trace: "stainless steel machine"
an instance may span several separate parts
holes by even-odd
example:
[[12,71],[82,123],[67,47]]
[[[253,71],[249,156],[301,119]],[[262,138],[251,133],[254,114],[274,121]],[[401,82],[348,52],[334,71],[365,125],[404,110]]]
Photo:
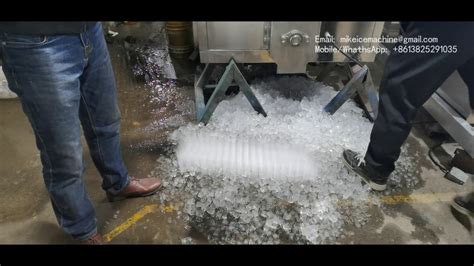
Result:
[[437,91],[424,105],[424,107],[439,123],[451,136],[454,140],[460,144],[471,157],[474,157],[474,126],[474,112],[471,107],[469,101],[469,96],[468,87],[462,79],[457,71],[456,71],[445,81]]
[[[384,22],[261,22],[193,22],[193,28],[195,45],[199,51],[200,61],[206,65],[202,73],[196,80],[195,88],[196,94],[197,118],[199,122],[207,122],[216,106],[218,96],[235,80],[247,97],[256,111],[264,114],[263,108],[259,104],[239,70],[237,66],[238,63],[272,63],[277,65],[276,74],[294,74],[307,73],[307,64],[314,62],[345,63],[356,62],[359,66],[356,70],[352,69],[353,77],[341,91],[340,95],[325,108],[330,113],[334,113],[346,100],[357,92],[362,96],[364,104],[371,117],[375,117],[377,110],[377,97],[371,81],[369,70],[363,63],[375,61],[376,53],[364,52],[356,53],[330,52],[316,48],[338,48],[340,39],[350,37],[369,38],[380,37],[384,26]],[[213,64],[229,63],[224,75],[230,75],[230,77],[223,76],[222,83],[215,85],[215,91],[206,104],[202,92],[212,71]],[[350,42],[344,43],[344,47],[364,47],[371,48],[379,43],[367,41],[362,43]]]
[[[346,58],[342,53],[319,54],[315,52],[315,45],[323,45],[316,36],[324,37],[327,31],[337,41],[346,36],[363,38],[380,37],[382,33],[384,22],[194,22],[194,28],[195,44],[199,49],[200,58],[202,63],[228,63],[231,58],[240,63],[277,63],[277,74],[300,73],[306,73],[306,65],[310,62],[345,62]],[[373,62],[375,58],[375,53],[361,53],[357,59],[362,62]],[[348,43],[350,47],[362,46],[368,47],[378,44],[371,42],[360,43]]]

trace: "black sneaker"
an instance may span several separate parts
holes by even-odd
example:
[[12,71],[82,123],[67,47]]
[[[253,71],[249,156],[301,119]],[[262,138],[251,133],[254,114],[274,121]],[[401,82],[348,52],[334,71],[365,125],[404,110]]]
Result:
[[455,209],[459,212],[466,215],[470,216],[474,216],[474,192],[471,192],[470,194],[464,197],[460,196],[458,196],[453,199],[452,206]]
[[464,197],[460,196],[455,197],[452,202],[451,207],[451,211],[453,215],[457,220],[459,222],[469,231],[472,232],[472,225],[471,218],[474,217],[474,192],[473,192],[468,195]]
[[367,167],[363,158],[362,155],[351,150],[348,149],[343,151],[342,158],[343,156],[343,161],[347,168],[348,168],[360,176],[364,182],[368,184],[368,186],[374,190],[378,191],[382,191],[386,189],[387,183],[387,179],[376,179],[370,176],[369,171],[368,173]]

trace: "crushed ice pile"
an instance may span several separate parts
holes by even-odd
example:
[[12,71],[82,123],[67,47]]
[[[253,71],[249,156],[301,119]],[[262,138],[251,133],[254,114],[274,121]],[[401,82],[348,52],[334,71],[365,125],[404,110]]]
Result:
[[[343,235],[345,225],[360,227],[369,219],[367,200],[373,195],[354,174],[348,173],[341,160],[341,154],[344,148],[364,153],[368,144],[372,125],[363,115],[363,111],[352,101],[346,102],[332,117],[321,110],[337,93],[332,88],[303,77],[278,76],[252,82],[251,86],[268,115],[266,118],[256,113],[241,93],[219,104],[207,126],[190,123],[179,128],[170,135],[170,140],[176,147],[195,137],[222,140],[248,140],[252,145],[270,143],[284,143],[292,147],[304,147],[313,163],[311,173],[303,178],[268,175],[264,179],[245,170],[233,168],[228,171],[208,173],[189,171],[192,167],[179,168],[177,154],[183,156],[172,148],[166,156],[160,156],[156,170],[150,174],[162,176],[164,189],[158,196],[162,203],[181,202],[185,217],[194,228],[204,234],[211,243],[328,243]],[[203,147],[208,141],[194,145],[204,150],[198,152],[214,153],[213,147]]]
[[239,137],[225,136],[227,137],[200,134],[193,136],[187,136],[180,141],[176,153],[178,160],[178,166],[181,172],[198,172],[211,175],[238,176],[251,176],[255,178],[271,178],[280,179],[285,178],[300,179],[298,180],[312,178],[315,170],[315,165],[309,153],[305,151],[304,147],[292,147],[285,143],[265,142]]

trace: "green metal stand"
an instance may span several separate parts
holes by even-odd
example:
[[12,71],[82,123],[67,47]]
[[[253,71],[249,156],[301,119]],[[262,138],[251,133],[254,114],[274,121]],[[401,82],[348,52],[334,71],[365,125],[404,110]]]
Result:
[[196,112],[197,118],[197,122],[207,124],[217,106],[222,99],[229,86],[231,86],[233,81],[237,84],[252,106],[254,110],[266,117],[267,115],[263,108],[249,86],[241,72],[238,68],[234,59],[231,59],[223,75],[216,86],[210,98],[206,104],[204,97],[203,90],[214,69],[215,65],[207,64],[200,76],[195,83]]
[[354,73],[351,73],[351,78],[341,91],[325,106],[324,110],[332,115],[350,98],[354,96],[357,92],[363,104],[363,106],[368,116],[371,121],[375,121],[378,113],[378,95],[373,83],[370,72],[367,66],[365,65]]

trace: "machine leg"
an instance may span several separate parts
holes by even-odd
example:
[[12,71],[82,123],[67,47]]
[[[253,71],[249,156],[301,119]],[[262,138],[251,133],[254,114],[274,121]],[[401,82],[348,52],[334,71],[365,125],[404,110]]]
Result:
[[197,80],[195,80],[195,92],[196,112],[197,120],[199,121],[205,111],[206,107],[203,90],[204,90],[204,87],[208,81],[215,67],[215,65],[210,64],[206,64],[206,65],[203,71]]
[[355,95],[358,85],[362,83],[362,81],[366,74],[368,69],[367,66],[365,66],[355,74],[343,88],[324,108],[324,110],[332,115],[333,114],[350,98]]
[[251,89],[249,85],[242,74],[233,60],[232,59],[231,63],[234,67],[234,72],[233,74],[235,82],[237,83],[240,89],[244,94],[252,106],[254,110],[265,117],[267,117],[267,115],[260,103]]
[[369,118],[372,122],[374,121],[378,114],[378,93],[374,86],[370,70],[368,70],[366,76],[365,80],[362,84],[357,90],[359,97],[361,100]]
[[267,115],[263,108],[249,86],[233,59],[231,59],[225,71],[206,104],[204,98],[203,90],[212,73],[213,68],[214,66],[209,64],[207,65],[198,79],[195,83],[196,111],[198,124],[202,122],[206,125],[217,106],[222,99],[229,86],[231,86],[233,81],[236,83],[249,101],[254,110],[266,117]]
[[364,106],[364,108],[370,120],[374,121],[378,113],[378,95],[373,83],[368,67],[365,65],[357,71],[343,88],[324,108],[324,110],[332,115],[350,98],[354,96],[357,92]]

